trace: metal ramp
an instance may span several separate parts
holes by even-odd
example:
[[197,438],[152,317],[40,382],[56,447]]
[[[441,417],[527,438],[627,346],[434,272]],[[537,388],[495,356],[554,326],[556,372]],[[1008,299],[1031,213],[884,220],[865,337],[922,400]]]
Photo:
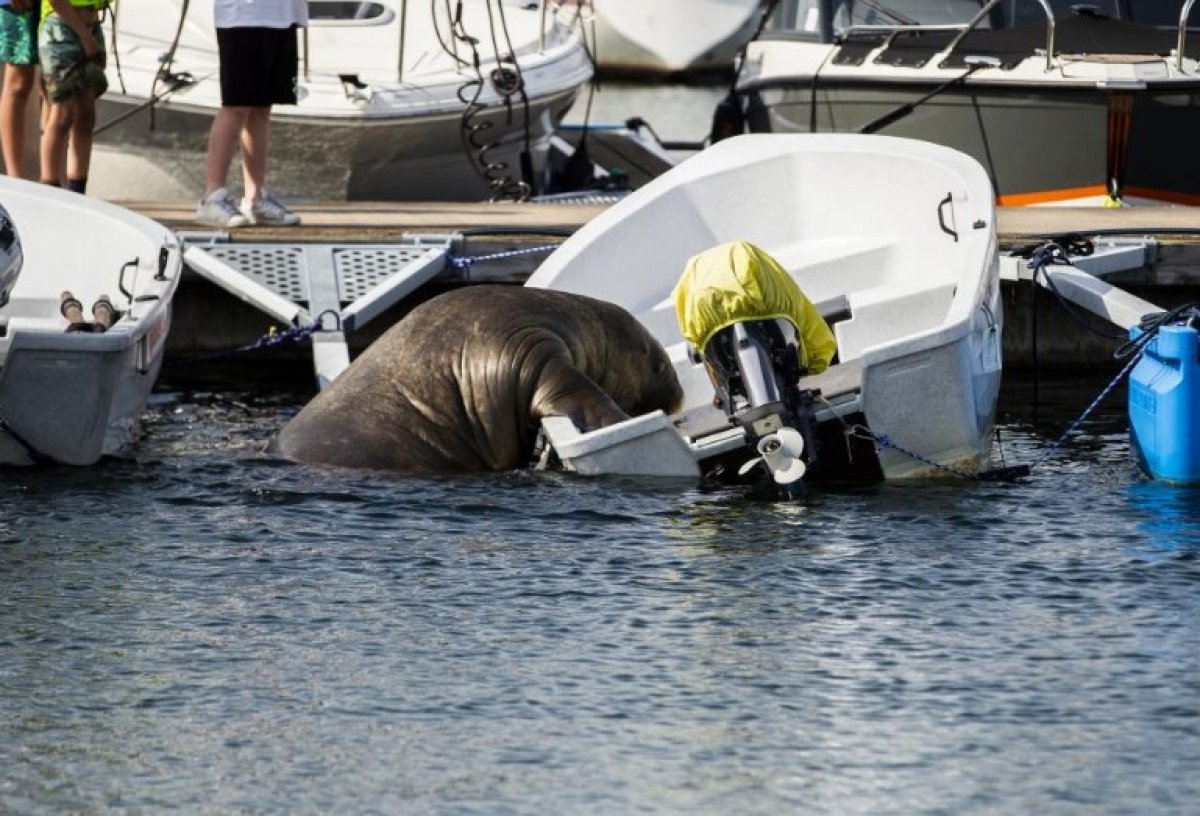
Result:
[[[1158,255],[1158,242],[1148,238],[1098,238],[1091,254],[1070,256],[1070,264],[1047,266],[1038,284],[1045,288],[1054,287],[1064,298],[1117,326],[1127,330],[1136,325],[1147,314],[1165,310],[1108,282],[1105,278],[1124,272],[1138,269],[1154,262]],[[1009,281],[1028,281],[1034,278],[1028,259],[1009,254],[1001,257],[1001,279]]]
[[447,268],[449,255],[462,243],[461,235],[408,235],[387,244],[334,244],[232,243],[225,234],[182,233],[184,260],[191,269],[228,292],[279,321],[295,327],[321,325],[312,335],[314,366],[319,388],[324,389],[350,364],[346,334],[361,327]]

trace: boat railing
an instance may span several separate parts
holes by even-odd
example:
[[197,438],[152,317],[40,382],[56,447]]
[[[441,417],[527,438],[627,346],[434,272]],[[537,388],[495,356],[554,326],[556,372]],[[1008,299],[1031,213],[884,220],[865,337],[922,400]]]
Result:
[[540,0],[541,12],[541,18],[539,28],[538,52],[543,55],[545,51],[545,39],[547,28],[547,16],[550,12],[550,6],[553,5],[553,13],[557,14],[561,8],[569,3],[575,6],[577,13],[577,21],[585,24],[593,24],[595,19],[592,0]]
[[546,20],[548,11],[549,0],[542,0],[541,5],[541,13],[539,27],[539,37],[538,48],[539,54],[544,53],[545,45]]
[[[983,21],[992,10],[1004,0],[989,0],[970,21],[960,24],[914,24],[881,26],[877,25],[853,25],[846,29],[846,37],[858,33],[888,33],[894,35],[901,32],[908,33],[927,33],[953,31],[959,32],[949,45],[948,50],[953,51],[963,39]],[[1047,31],[1046,40],[1046,71],[1052,70],[1055,51],[1056,25],[1053,11],[1047,0],[1036,0],[1046,16]],[[1194,0],[1187,0],[1186,6],[1189,10]],[[1179,40],[1182,44],[1182,30]]]
[[[397,67],[396,82],[400,83],[403,79],[403,73],[405,53],[407,12],[408,0],[399,0],[399,13],[397,17],[399,29]],[[301,27],[300,61],[301,65],[300,72],[305,81],[310,81],[310,59],[309,26]],[[449,4],[449,0],[446,0],[447,16],[452,20]],[[457,43],[452,36],[449,43],[453,49]],[[457,54],[455,49],[455,58]]]
[[400,4],[399,25],[399,37],[397,63],[397,78],[396,80],[399,85],[403,80],[403,71],[405,54],[407,11],[408,0],[401,0]]
[[1186,37],[1187,23],[1195,0],[1186,0],[1181,10],[1178,32],[1177,47],[1177,67],[1182,72]]

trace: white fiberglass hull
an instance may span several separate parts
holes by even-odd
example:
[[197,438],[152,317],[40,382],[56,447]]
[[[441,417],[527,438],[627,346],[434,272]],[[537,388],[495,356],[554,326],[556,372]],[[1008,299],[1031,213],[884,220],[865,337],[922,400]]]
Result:
[[[1047,57],[1047,22],[1032,2],[1026,7],[1035,22],[994,30],[982,25],[969,33],[906,27],[889,18],[885,30],[820,34],[819,16],[803,28],[772,30],[750,45],[736,88],[745,105],[749,130],[756,133],[869,132],[926,140],[965,152],[986,167],[1001,206],[1160,203],[1200,204],[1200,161],[1191,136],[1200,114],[1200,53],[1194,33],[1179,56],[1176,30],[1088,12],[1086,3],[1062,10],[1053,27],[1055,52]],[[950,4],[894,3],[894,11],[929,22],[948,22],[934,12]],[[1178,4],[1173,12],[1162,4],[1165,19],[1178,19]]]
[[[433,4],[440,16],[431,17],[430,6],[382,0],[361,5],[374,15],[360,19],[314,17],[302,35],[298,104],[273,108],[269,187],[287,199],[413,199],[470,200],[494,195],[493,179],[523,180],[522,153],[527,155],[537,178],[553,131],[591,75],[591,65],[578,37],[549,17],[523,3],[503,0],[510,39],[492,40],[489,30],[503,31],[495,14],[490,19],[481,0],[465,2],[463,28],[479,41],[480,72],[475,72],[468,44],[451,41],[442,4]],[[217,53],[210,2],[190,3],[180,30],[180,0],[123,0],[114,28],[120,61],[109,59],[109,92],[100,98],[91,191],[106,198],[197,196],[203,191],[208,132],[220,101]],[[172,72],[192,80],[173,91],[158,74],[162,55],[174,45]],[[237,163],[228,178],[233,189],[241,188]],[[521,90],[503,86],[519,73]],[[338,10],[357,6],[344,4],[322,4]]]
[[735,56],[752,34],[761,4],[760,0],[594,0],[596,51],[598,65],[605,71],[637,73],[678,73],[709,69],[732,70]]
[[[136,438],[137,422],[157,378],[171,320],[171,302],[181,274],[182,258],[177,238],[159,224],[99,200],[18,180],[0,178],[0,199],[11,214],[21,239],[26,260],[9,304],[0,310],[0,411],[4,426],[0,431],[0,465],[25,465],[42,462],[89,466],[104,456],[123,452]],[[102,295],[109,296],[120,317],[105,333],[68,331],[69,321],[60,312],[61,294],[67,290],[83,305],[85,316]]]
[[787,136],[751,135],[723,141],[689,159],[597,217],[561,246],[529,280],[528,285],[576,292],[621,304],[639,318],[669,351],[686,394],[679,428],[696,443],[700,426],[712,426],[714,390],[703,367],[691,358],[676,321],[671,293],[689,257],[705,249],[731,240],[747,240],[767,250],[788,270],[832,326],[838,345],[838,369],[849,384],[826,390],[831,406],[816,413],[822,423],[858,422],[897,445],[879,450],[879,466],[885,479],[945,474],[945,467],[970,473],[987,466],[1001,373],[999,273],[990,182],[980,165],[959,152],[913,140],[847,135]]

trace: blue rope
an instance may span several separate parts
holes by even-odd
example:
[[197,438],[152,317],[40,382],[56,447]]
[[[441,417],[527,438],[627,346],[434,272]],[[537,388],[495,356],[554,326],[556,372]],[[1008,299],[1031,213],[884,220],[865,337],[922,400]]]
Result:
[[1092,402],[1029,467],[1036,467],[1046,461],[1085,420],[1091,413],[1132,370],[1142,357],[1144,351],[1144,347],[1133,357],[1117,375],[1100,393]]
[[557,248],[557,244],[518,249],[479,256],[450,256],[447,262],[453,267],[459,269],[466,269],[477,263],[549,251]]
[[[302,326],[291,326],[282,332],[273,328],[253,342],[227,351],[191,357],[178,361],[180,363],[204,362],[228,358],[251,351],[278,346],[288,343],[298,343],[321,331],[341,331],[341,316],[336,310],[328,309],[318,315],[312,323]],[[324,328],[324,319],[327,315],[334,319],[334,329]]]
[[976,474],[967,472],[944,465],[895,443],[889,436],[875,433],[864,425],[855,425],[846,432],[850,435],[873,441],[882,448],[889,448],[938,470],[969,480],[982,481],[1008,481],[1028,475],[1053,455],[1090,415],[1111,393],[1116,386],[1130,373],[1142,356],[1140,351],[1124,367],[1118,374],[1065,430],[1031,464],[1000,468]]
[[[864,426],[858,425],[848,430],[848,434],[873,440],[881,447],[888,447],[936,469],[969,479],[984,481],[1008,480],[1029,474],[1056,453],[1091,414],[1131,372],[1142,357],[1149,342],[1164,324],[1182,322],[1178,318],[1191,311],[1196,304],[1187,304],[1164,315],[1155,315],[1149,320],[1144,320],[1143,335],[1123,346],[1116,356],[1120,358],[1132,353],[1131,358],[1114,378],[1084,410],[1031,464],[996,469],[978,474],[972,474],[943,465],[894,443],[889,437],[875,433]],[[1034,271],[1034,284],[1038,274],[1046,275],[1045,268],[1050,265],[1070,265],[1069,251],[1053,240],[1032,249],[1027,266]],[[1063,300],[1047,274],[1046,279],[1055,295]],[[1089,247],[1080,249],[1076,254],[1092,254]]]

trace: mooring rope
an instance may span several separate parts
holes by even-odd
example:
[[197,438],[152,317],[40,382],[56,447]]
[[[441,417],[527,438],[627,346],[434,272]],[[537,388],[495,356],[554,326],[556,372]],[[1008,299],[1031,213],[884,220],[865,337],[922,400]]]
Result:
[[898,444],[887,435],[878,434],[860,423],[845,430],[846,436],[874,442],[880,448],[890,448],[908,457],[925,464],[934,469],[966,480],[986,482],[996,482],[1001,481],[1010,482],[1029,475],[1030,466],[1019,465],[999,468],[978,472],[970,472],[941,463]]
[[[333,309],[328,309],[317,315],[313,322],[306,325],[293,325],[282,331],[273,326],[269,331],[250,343],[228,350],[207,354],[192,356],[172,362],[173,365],[179,365],[212,361],[229,358],[252,351],[300,342],[319,332],[336,332],[342,330],[340,313]],[[325,328],[325,316],[333,317],[333,328]]]
[[450,256],[446,259],[449,265],[457,269],[466,269],[477,263],[551,251],[557,248],[557,244],[545,245],[518,249],[484,255],[472,256]]

